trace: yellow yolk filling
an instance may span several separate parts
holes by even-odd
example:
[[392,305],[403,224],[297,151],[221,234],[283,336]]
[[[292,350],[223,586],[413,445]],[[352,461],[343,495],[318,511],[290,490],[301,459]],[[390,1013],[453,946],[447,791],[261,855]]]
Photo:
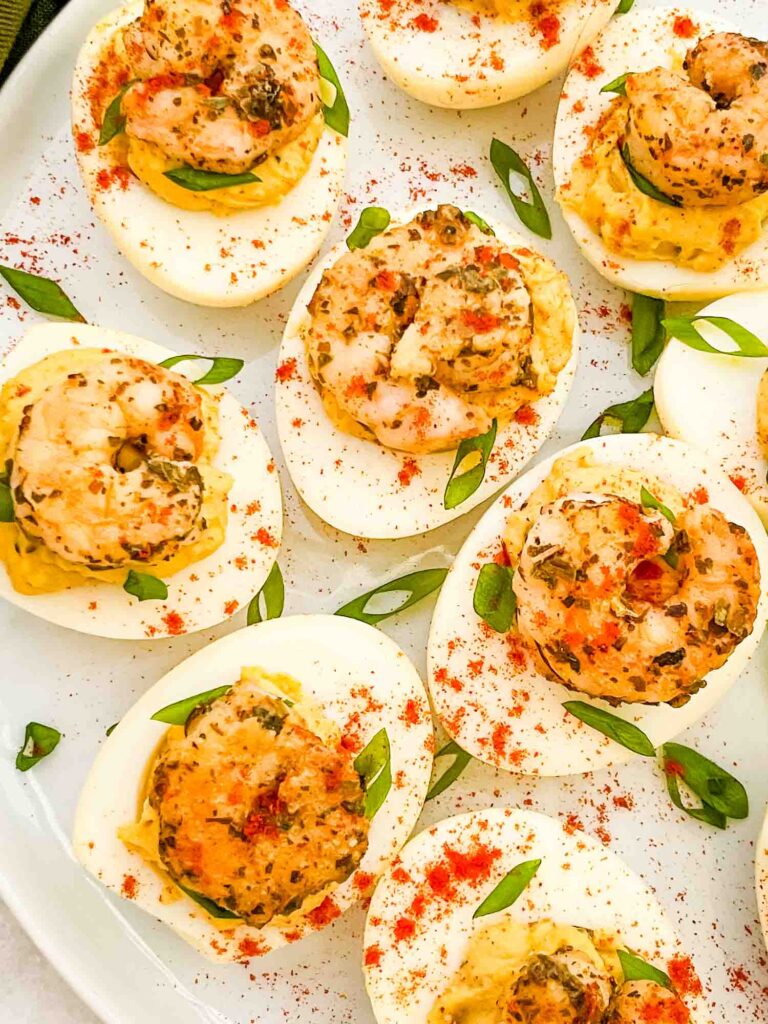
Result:
[[620,147],[627,121],[627,99],[617,99],[599,124],[595,137],[585,153],[575,163],[568,182],[560,188],[558,196],[562,205],[580,216],[599,236],[611,252],[634,259],[665,261],[700,272],[712,272],[722,268],[761,237],[768,214],[768,193],[737,206],[709,207],[677,207],[660,202],[647,196],[636,187],[620,153]]
[[427,1018],[427,1024],[501,1024],[508,1019],[498,1004],[512,980],[524,967],[528,958],[535,954],[551,955],[566,947],[583,953],[597,969],[621,983],[623,977],[616,951],[619,944],[616,937],[546,920],[528,924],[505,918],[478,931],[472,936],[465,951],[463,963],[442,995],[438,997]]
[[[201,515],[207,526],[194,541],[182,546],[170,557],[154,563],[128,561],[115,570],[95,571],[87,566],[68,561],[48,549],[41,541],[25,536],[15,522],[0,522],[0,556],[16,592],[30,595],[50,593],[98,582],[122,585],[130,569],[167,578],[210,555],[221,546],[225,537],[228,511],[227,496],[232,484],[231,477],[212,466],[220,445],[218,408],[215,400],[201,388],[205,439],[203,454],[197,465],[204,483],[204,497]],[[7,381],[0,390],[0,467],[14,458],[14,447],[24,408],[38,400],[45,390],[63,377],[103,360],[104,350],[82,348],[53,353]]]
[[167,157],[157,145],[128,135],[120,143],[126,146],[126,161],[133,172],[147,187],[162,199],[182,209],[193,211],[209,211],[219,215],[276,204],[300,182],[308,170],[325,128],[324,116],[321,110],[308,125],[302,134],[252,169],[259,181],[200,192],[185,189],[165,176],[165,172],[177,168],[179,164]]

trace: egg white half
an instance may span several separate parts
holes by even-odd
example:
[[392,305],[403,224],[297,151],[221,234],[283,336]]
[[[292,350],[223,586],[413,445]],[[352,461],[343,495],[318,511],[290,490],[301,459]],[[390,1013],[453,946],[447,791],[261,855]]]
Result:
[[[537,452],[555,426],[569,394],[578,359],[579,327],[575,326],[570,360],[559,374],[554,391],[531,404],[539,420],[530,426],[510,421],[500,426],[483,482],[472,496],[455,509],[446,509],[442,503],[457,451],[411,456],[340,431],[327,414],[308,368],[303,332],[309,320],[308,306],[325,270],[334,264],[348,248],[341,242],[318,263],[304,285],[291,312],[281,344],[276,395],[277,426],[287,468],[303,500],[323,520],[341,531],[374,540],[413,536],[444,525],[480,504],[516,475]],[[500,241],[511,247],[528,245],[524,238],[500,222],[488,221]],[[392,226],[408,222],[416,211],[392,221]]]
[[73,835],[74,853],[87,869],[107,887],[121,893],[126,875],[137,880],[134,903],[166,924],[207,957],[216,960],[238,960],[270,952],[317,928],[297,912],[284,923],[257,928],[242,924],[231,930],[218,930],[198,904],[183,894],[178,901],[164,904],[159,901],[164,882],[157,872],[119,840],[116,829],[135,820],[148,764],[167,727],[150,716],[170,703],[240,679],[241,668],[252,666],[294,677],[305,693],[345,733],[352,729],[364,746],[381,728],[387,729],[391,750],[392,788],[371,824],[368,849],[357,871],[329,894],[340,913],[368,895],[372,876],[377,877],[387,868],[412,832],[427,794],[434,746],[431,715],[424,685],[409,659],[393,641],[374,628],[351,619],[316,614],[271,620],[225,636],[181,663],[144,694],[105,741],[84,786],[77,810]]
[[757,842],[756,863],[756,881],[758,908],[764,939],[768,946],[768,813],[767,813]]
[[[768,615],[768,537],[754,509],[713,460],[683,443],[653,434],[607,436],[573,445],[536,466],[508,488],[483,516],[459,552],[442,588],[434,612],[428,644],[428,679],[435,710],[445,729],[458,744],[481,761],[514,773],[553,776],[583,773],[624,763],[638,756],[575,719],[562,708],[565,701],[578,699],[595,705],[638,725],[657,747],[677,735],[710,710],[734,683],[759,644]],[[548,680],[526,660],[526,666],[517,671],[509,658],[508,634],[495,633],[473,611],[473,595],[480,568],[498,552],[509,511],[519,508],[551,470],[554,460],[575,451],[588,451],[598,464],[618,464],[670,484],[685,496],[704,486],[710,505],[747,530],[759,556],[761,591],[753,632],[738,645],[725,664],[705,677],[707,684],[682,707],[623,704],[616,708]]]
[[[566,79],[558,111],[553,148],[553,167],[556,186],[559,190],[569,181],[574,164],[590,146],[590,130],[615,97],[612,93],[601,94],[600,89],[625,72],[649,70],[659,66],[671,66],[674,58],[681,60],[699,38],[714,32],[738,30],[725,20],[693,9],[665,8],[636,9],[612,22],[592,44],[593,64],[603,69],[593,77],[587,77],[577,62]],[[585,256],[600,274],[612,283],[637,293],[674,300],[703,300],[716,298],[733,292],[754,290],[764,287],[768,274],[768,231],[755,243],[721,269],[707,273],[677,266],[671,262],[628,258],[609,250],[596,233],[573,211],[562,207],[563,216]],[[699,29],[693,39],[680,38],[673,31],[675,17],[688,15]]]
[[[397,861],[397,878],[390,872],[380,882],[372,898],[364,936],[364,970],[367,989],[378,1024],[423,1024],[434,1002],[460,967],[473,932],[508,915],[525,924],[551,918],[555,923],[609,931],[641,957],[664,970],[670,959],[683,953],[668,918],[649,889],[619,858],[585,835],[568,835],[557,821],[537,813],[507,807],[455,815],[422,832],[407,844]],[[445,860],[444,847],[465,854],[501,851],[483,881],[452,880],[456,896],[447,900],[433,893],[427,877],[431,868]],[[503,878],[520,863],[532,859],[542,859],[537,874],[514,905],[499,914],[473,920],[473,912]],[[424,896],[424,909],[412,938],[398,939],[397,922],[414,917],[410,905],[418,895]],[[705,1007],[699,999],[688,999],[693,1022],[704,1022]]]
[[[277,556],[282,532],[282,497],[274,460],[256,422],[224,388],[219,386],[204,389],[218,398],[221,444],[213,465],[234,479],[228,498],[229,513],[224,543],[213,554],[166,579],[169,592],[167,601],[138,601],[118,585],[99,583],[41,595],[23,595],[14,590],[4,565],[0,561],[0,596],[23,609],[53,623],[88,634],[121,639],[161,639],[208,628],[230,617],[260,590]],[[84,347],[104,348],[158,363],[177,353],[138,337],[92,325],[42,323],[32,327],[0,362],[0,384],[51,353]],[[194,379],[202,375],[204,362],[181,363],[173,369]]]
[[[360,0],[359,11],[370,45],[385,73],[402,89],[419,100],[437,107],[464,109],[492,106],[526,95],[548,82],[564,70],[576,50],[586,45],[607,24],[619,0],[569,0],[553,11],[560,23],[557,42],[547,47],[544,35],[528,20],[514,20],[481,13],[475,18],[469,7],[440,0],[428,0],[417,4],[410,0],[396,0],[390,5],[378,0]],[[418,27],[420,23],[428,25],[427,31]]]
[[[300,272],[316,255],[330,228],[341,194],[347,159],[347,139],[326,127],[307,174],[279,204],[222,216],[206,211],[185,211],[161,199],[133,176],[125,189],[118,182],[109,187],[99,187],[98,175],[113,166],[106,147],[77,152],[78,162],[89,199],[119,248],[137,270],[155,285],[173,296],[199,305],[219,307],[244,306],[276,291]],[[141,14],[142,2],[133,2],[109,14],[93,28],[78,57],[72,89],[72,114],[75,131],[86,131],[95,141],[99,134],[87,97],[88,83],[103,50],[115,32]]]
[[[768,461],[759,443],[757,433],[757,397],[760,380],[768,368],[768,358],[752,358],[721,356],[695,350],[672,337],[658,362],[654,382],[656,408],[666,433],[707,453],[729,477],[743,480],[743,490],[768,528]],[[730,318],[768,342],[768,291],[726,297],[705,308],[701,314]],[[720,332],[706,324],[699,323],[700,332],[717,348],[727,344]]]

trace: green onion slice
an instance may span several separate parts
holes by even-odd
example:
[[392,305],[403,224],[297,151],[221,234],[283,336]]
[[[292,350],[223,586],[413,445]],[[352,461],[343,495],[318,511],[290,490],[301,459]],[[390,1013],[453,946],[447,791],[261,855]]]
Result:
[[471,755],[460,747],[455,741],[451,740],[440,749],[435,755],[435,761],[444,757],[452,756],[453,760],[449,767],[441,774],[428,791],[425,802],[430,801],[444,792],[458,779],[472,759]]
[[4,265],[0,265],[0,274],[21,298],[33,309],[45,315],[57,317],[67,320],[85,323],[85,319],[61,288],[58,283],[48,278]]
[[391,218],[388,210],[382,207],[373,206],[363,209],[356,225],[346,240],[347,247],[351,250],[366,248],[375,237],[383,232],[388,228]]
[[168,587],[164,581],[150,574],[130,570],[123,585],[123,589],[129,594],[136,597],[141,602],[148,600],[166,600],[168,596]]
[[353,763],[355,769],[363,780],[366,792],[365,803],[365,816],[371,820],[383,804],[390,790],[392,782],[391,769],[391,752],[389,739],[386,729],[381,729],[372,738],[363,750],[358,754]]
[[626,95],[626,83],[628,76],[633,72],[625,72],[601,88],[600,93],[615,93],[624,96]]
[[230,357],[214,357],[196,354],[179,354],[162,361],[158,365],[169,369],[183,362],[193,360],[203,360],[210,361],[211,365],[207,372],[192,382],[196,385],[211,385],[220,384],[233,378],[241,371],[244,365],[244,360]]
[[[275,561],[263,586],[250,602],[247,611],[247,625],[253,625],[269,619],[278,618],[282,615],[285,601],[285,590],[283,577],[279,565]],[[264,608],[263,613],[261,608],[262,600]]]
[[680,778],[705,805],[732,819],[746,819],[749,814],[749,801],[747,792],[741,782],[728,772],[693,749],[679,744],[671,742],[664,744],[661,751],[667,780]]
[[239,919],[239,915],[218,904],[206,897],[176,882],[176,885],[190,898],[201,906],[211,917],[219,919]]
[[236,174],[227,174],[203,170],[187,166],[183,166],[163,172],[165,176],[175,184],[187,190],[195,192],[205,192],[230,187],[249,184],[262,181],[262,180],[250,171]]
[[61,738],[61,733],[54,728],[37,722],[29,722],[26,727],[24,742],[16,757],[15,765],[18,770],[25,772],[49,755],[56,748]]
[[[494,418],[488,431],[475,437],[466,439],[460,443],[444,495],[444,507],[451,510],[463,503],[477,490],[484,480],[486,469],[496,438],[498,426],[497,420]],[[458,473],[461,463],[476,452],[480,457],[470,468]]]
[[582,436],[581,440],[586,440],[600,436],[603,426],[606,422],[618,424],[620,433],[640,433],[650,417],[654,403],[654,389],[650,388],[635,399],[609,406],[595,419]]
[[530,883],[541,865],[541,859],[534,859],[519,864],[506,875],[483,901],[473,914],[473,918],[477,918],[500,912],[513,905]]
[[665,333],[663,323],[665,308],[663,300],[637,294],[633,296],[632,313],[632,333],[631,337],[632,353],[632,367],[643,376],[647,375],[660,356],[665,344]]
[[[667,318],[662,321],[670,337],[674,337],[693,349],[709,353],[732,356],[754,358],[768,357],[768,346],[751,331],[729,318],[698,314]],[[709,323],[725,333],[736,345],[736,349],[732,350],[719,349],[707,342],[696,327],[697,322]]]
[[624,143],[620,149],[620,154],[633,182],[638,190],[649,197],[663,204],[678,207],[682,206],[681,199],[674,197],[670,197],[661,191],[651,182],[644,176],[637,171],[632,164],[628,144]]
[[621,0],[617,8],[616,13],[620,14],[624,14],[629,12],[634,6],[635,0]]
[[646,734],[637,726],[602,709],[581,701],[564,702],[563,707],[572,715],[594,729],[635,753],[648,757],[655,757],[655,748]]
[[475,212],[471,211],[464,211],[464,217],[477,227],[479,228],[482,233],[491,236],[495,236],[495,232],[487,222]]
[[[337,610],[336,615],[352,618],[374,625],[411,607],[441,587],[448,572],[447,568],[436,568],[417,571],[390,581],[352,600]],[[370,602],[382,594],[401,593],[405,596],[397,606],[387,611],[379,612],[365,611]]]
[[490,562],[481,567],[475,587],[473,598],[473,606],[475,613],[497,632],[505,633],[510,630],[516,614],[516,598],[513,588],[513,571],[510,567]]
[[648,980],[668,989],[672,988],[671,980],[668,975],[636,955],[626,950],[618,949],[617,953],[622,969],[625,982]]
[[[490,160],[505,189],[514,208],[522,222],[532,231],[543,238],[550,239],[552,235],[551,222],[542,197],[530,171],[525,163],[513,149],[494,137],[490,149]],[[520,175],[526,180],[530,194],[530,200],[522,198],[511,189],[510,176],[513,172]]]
[[673,526],[676,522],[676,517],[668,507],[661,502],[649,491],[643,486],[641,486],[641,505],[645,508],[660,512]]
[[98,146],[103,146],[110,142],[114,137],[124,131],[126,119],[122,112],[122,100],[126,91],[138,80],[134,79],[125,83],[106,108],[101,127],[98,142]]
[[331,84],[336,92],[332,106],[323,103],[323,110],[326,124],[345,138],[349,136],[350,111],[338,76],[329,58],[317,42],[313,41],[317,55],[320,74],[322,78]]
[[205,691],[173,703],[162,708],[151,716],[152,720],[171,725],[184,726],[192,713],[198,708],[211,703],[231,691],[231,686],[221,686],[210,690]]

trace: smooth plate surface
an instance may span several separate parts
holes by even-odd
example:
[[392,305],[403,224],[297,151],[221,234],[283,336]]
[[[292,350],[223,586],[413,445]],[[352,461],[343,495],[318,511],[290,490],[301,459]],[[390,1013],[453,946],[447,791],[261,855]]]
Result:
[[[0,641],[4,656],[0,711],[0,796],[4,821],[0,857],[1,892],[47,955],[109,1024],[161,1021],[165,1024],[278,1024],[372,1024],[360,968],[362,914],[355,910],[315,938],[249,966],[212,967],[139,910],[96,887],[69,855],[68,838],[77,794],[106,731],[159,676],[210,640],[244,624],[244,613],[219,629],[160,643],[87,640],[6,605],[0,610]],[[655,889],[687,948],[694,951],[715,1024],[765,1023],[768,975],[753,883],[755,845],[768,794],[765,735],[768,718],[767,653],[763,644],[752,668],[710,714],[681,738],[736,773],[749,788],[751,817],[720,834],[681,816],[668,802],[660,772],[649,762],[566,781],[514,779],[477,763],[425,813],[424,822],[472,808],[524,804],[583,829],[618,854]],[[308,0],[300,6],[343,77],[353,114],[347,199],[329,242],[341,241],[363,206],[379,203],[393,209],[445,199],[516,223],[485,155],[494,134],[511,144],[534,167],[553,216],[554,239],[541,247],[570,273],[584,330],[582,365],[558,430],[541,455],[575,441],[606,405],[636,396],[649,385],[629,370],[627,295],[603,282],[579,254],[552,200],[551,133],[561,81],[505,107],[464,115],[422,107],[385,80],[368,49],[351,0]],[[0,260],[58,276],[88,319],[148,337],[171,348],[244,357],[250,364],[231,390],[257,417],[274,454],[279,455],[272,396],[279,338],[301,281],[250,310],[199,310],[158,292],[120,258],[86,202],[69,140],[67,87],[77,51],[93,22],[111,7],[108,1],[74,0],[4,90],[0,124],[8,144],[0,155]],[[301,505],[278,458],[287,511],[281,564],[287,581],[286,613],[331,611],[366,589],[414,568],[448,564],[482,509],[421,539],[364,543],[331,530]],[[23,777],[12,764],[28,720],[54,724],[66,734],[54,756]],[[430,606],[384,625],[423,670]],[[742,30],[758,35],[764,25],[764,0],[706,0],[701,7],[731,17]],[[15,307],[3,288],[0,321],[3,350],[37,317]]]

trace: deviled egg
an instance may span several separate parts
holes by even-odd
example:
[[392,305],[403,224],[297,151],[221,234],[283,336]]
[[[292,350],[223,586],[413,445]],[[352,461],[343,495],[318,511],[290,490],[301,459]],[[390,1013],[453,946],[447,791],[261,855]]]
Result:
[[274,461],[255,420],[222,387],[201,383],[205,374],[196,358],[177,363],[190,377],[162,363],[179,359],[160,345],[120,332],[83,324],[43,324],[33,327],[0,362],[0,562],[0,594],[15,605],[59,625],[96,635],[127,639],[163,638],[207,628],[231,616],[260,590],[277,556],[282,533],[282,499]]
[[734,682],[758,646],[768,614],[768,542],[761,522],[745,497],[711,459],[682,443],[652,434],[607,436],[574,445],[520,477],[485,514],[460,551],[444,583],[434,613],[428,645],[429,680],[435,711],[450,736],[474,757],[512,772],[552,776],[590,771],[630,760],[632,753],[570,715],[563,703],[580,698],[638,725],[658,747],[708,711]]
[[768,814],[767,812],[757,844],[756,861],[756,878],[758,909],[760,920],[765,941],[768,947]]
[[363,961],[367,989],[378,1024],[445,1024],[465,1020],[483,1024],[534,1024],[557,1021],[566,1024],[686,1024],[708,1020],[698,978],[662,909],[647,886],[615,856],[591,839],[569,835],[558,822],[539,814],[507,807],[464,814],[441,821],[412,839],[374,892],[365,929]]
[[[768,358],[722,355],[695,349],[672,336],[661,356],[655,373],[654,394],[656,408],[666,433],[708,453],[754,505],[764,524],[768,524]],[[725,318],[768,342],[768,291],[726,297],[700,311],[702,317]],[[726,352],[734,347],[715,324],[699,319],[695,323],[696,331],[710,339],[712,346]]]
[[450,0],[360,0],[360,14],[371,46],[385,73],[402,89],[419,100],[438,107],[465,109],[496,105],[526,95],[553,79],[565,69],[575,50],[587,44],[608,23],[618,4],[618,0]]
[[489,497],[533,456],[553,428],[567,399],[576,365],[578,342],[576,312],[566,276],[505,225],[488,223],[447,204],[397,221],[360,248],[336,247],[318,266],[300,293],[287,324],[280,352],[276,393],[278,431],[289,471],[303,499],[322,519],[342,531],[369,538],[389,538],[415,535],[442,525]]
[[135,2],[131,0],[95,25],[78,58],[72,93],[73,129],[78,161],[89,199],[125,256],[154,284],[177,297],[205,306],[244,306],[276,290],[303,269],[317,253],[327,233],[340,198],[347,153],[348,107],[329,60],[315,45],[303,20],[285,0],[179,0]]
[[585,256],[607,280],[638,293],[677,300],[709,299],[764,287],[768,271],[768,161],[768,44],[741,35],[724,20],[695,9],[672,8],[637,9],[611,24],[575,61],[565,84],[557,118],[553,157],[557,196],[565,218]]
[[390,866],[415,825],[427,791],[434,749],[431,717],[424,687],[414,667],[395,643],[369,625],[333,616],[302,616],[267,621],[222,638],[180,664],[141,697],[106,740],[82,791],[72,837],[75,855],[96,878],[178,932],[183,939],[213,960],[238,960],[263,955],[331,923],[355,903],[367,897],[377,877]]

